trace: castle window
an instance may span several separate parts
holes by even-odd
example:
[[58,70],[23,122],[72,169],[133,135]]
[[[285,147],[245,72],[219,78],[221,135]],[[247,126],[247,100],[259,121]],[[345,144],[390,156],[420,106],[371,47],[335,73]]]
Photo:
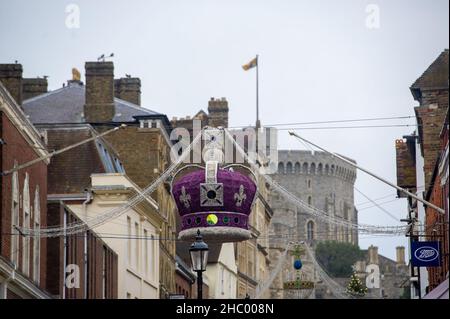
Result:
[[308,180],[307,183],[307,187],[310,188],[311,188],[311,180]]
[[310,167],[310,173],[312,174],[316,174],[316,168],[315,163],[312,163]]
[[312,205],[312,197],[310,196],[308,196],[307,202],[308,200],[308,205]]
[[301,167],[299,162],[296,162],[294,168],[294,173],[296,174],[300,174],[301,172]]
[[280,162],[278,165],[278,172],[279,174],[283,174],[285,173],[284,169],[284,165],[283,162]]
[[329,175],[329,166],[327,163],[325,166],[325,175]]
[[314,240],[314,222],[312,221],[308,221],[307,226],[307,239],[310,240]]
[[302,173],[304,174],[308,174],[308,163],[304,163],[302,169]]
[[319,163],[318,167],[317,172],[318,175],[322,175],[323,171],[322,173],[323,170],[323,167],[322,163]]
[[286,166],[286,174],[291,174],[293,173],[292,168],[292,163],[290,162],[288,162]]
[[331,169],[330,174],[333,175],[334,175],[335,170],[335,166],[333,165],[331,165]]

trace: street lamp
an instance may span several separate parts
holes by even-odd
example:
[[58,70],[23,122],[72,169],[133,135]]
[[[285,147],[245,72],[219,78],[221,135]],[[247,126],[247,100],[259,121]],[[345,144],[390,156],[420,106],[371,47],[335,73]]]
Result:
[[202,299],[202,287],[203,283],[202,272],[206,271],[206,267],[208,256],[208,245],[204,242],[199,230],[198,229],[195,242],[191,246],[189,250],[193,269],[193,271],[197,272],[197,278],[198,299]]

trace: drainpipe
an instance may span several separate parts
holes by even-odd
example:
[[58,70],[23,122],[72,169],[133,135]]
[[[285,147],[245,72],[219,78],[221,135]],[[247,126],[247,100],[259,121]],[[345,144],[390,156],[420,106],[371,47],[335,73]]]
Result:
[[88,261],[87,242],[87,231],[85,231],[84,234],[84,299],[87,299],[88,295],[87,292],[88,286],[87,282],[88,274]]
[[67,216],[67,212],[64,208],[63,221],[64,232],[63,239],[63,280],[62,295],[62,299],[65,299],[66,281],[66,269],[67,259],[66,261],[67,255],[67,238],[66,234]]
[[[88,262],[87,239],[88,241],[87,235],[87,231],[85,231],[84,234],[84,286],[84,298],[87,299],[88,294],[87,289],[88,289],[87,285],[88,271]],[[86,195],[86,200],[82,203],[83,211],[86,220],[88,219],[87,206],[92,200],[92,195],[90,190],[89,189],[85,189]]]
[[89,204],[92,200],[91,191],[87,189],[85,189],[86,195],[86,200],[82,203],[83,211],[85,218],[86,221],[87,219],[87,204]]

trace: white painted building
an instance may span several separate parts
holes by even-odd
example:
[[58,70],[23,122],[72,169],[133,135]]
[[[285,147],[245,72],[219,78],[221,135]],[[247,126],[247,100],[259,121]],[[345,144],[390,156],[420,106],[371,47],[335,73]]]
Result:
[[217,263],[208,263],[206,270],[206,275],[209,280],[208,282],[209,288],[209,298],[214,299],[235,299],[237,291],[237,268],[235,259],[234,244],[232,243],[223,243]]
[[[159,208],[156,202],[150,196],[146,196],[144,200],[112,220],[110,220],[94,229],[104,242],[118,254],[118,299],[159,299],[159,238],[163,220],[158,212]],[[108,173],[106,174],[91,174],[92,190],[90,200],[82,204],[69,204],[70,209],[74,212],[84,221],[121,206],[143,190],[135,184],[123,173]]]

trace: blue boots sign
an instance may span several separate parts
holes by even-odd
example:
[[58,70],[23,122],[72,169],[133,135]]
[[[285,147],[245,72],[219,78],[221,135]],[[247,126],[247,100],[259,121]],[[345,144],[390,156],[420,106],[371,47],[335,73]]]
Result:
[[440,267],[440,256],[439,241],[426,241],[428,242],[420,241],[416,241],[412,243],[411,248],[412,266],[421,267]]

